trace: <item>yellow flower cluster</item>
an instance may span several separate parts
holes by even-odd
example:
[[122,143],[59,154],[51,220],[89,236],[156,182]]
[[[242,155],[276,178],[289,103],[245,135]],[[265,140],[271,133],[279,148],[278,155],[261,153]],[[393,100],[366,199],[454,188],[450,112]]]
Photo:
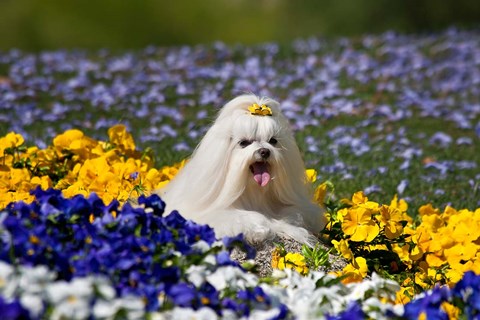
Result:
[[147,153],[141,153],[135,150],[135,143],[130,133],[128,133],[124,125],[115,125],[108,130],[109,141],[105,142],[92,139],[86,136],[79,130],[69,130],[55,137],[52,145],[42,151],[35,147],[27,148],[23,146],[24,140],[22,136],[13,132],[0,139],[0,209],[4,208],[8,203],[22,200],[30,203],[33,199],[29,192],[38,186],[44,189],[51,187],[62,190],[65,197],[72,197],[77,194],[88,196],[91,192],[95,192],[107,203],[114,199],[123,203],[130,197],[136,197],[141,193],[161,188],[172,179],[183,165],[183,162],[170,167],[154,168],[152,156]]
[[355,253],[363,253],[387,251],[390,250],[394,252],[404,252],[404,246],[405,241],[395,241],[403,235],[405,225],[412,225],[413,221],[407,214],[408,206],[404,200],[398,200],[396,195],[389,205],[381,205],[368,199],[362,192],[358,192],[353,195],[352,200],[342,200],[348,207],[339,210],[334,217],[330,216],[326,229],[331,230],[335,227],[340,227],[338,231],[343,236],[338,240],[331,241],[337,251],[346,259],[351,262],[338,274],[344,276],[344,283],[362,280],[367,274],[369,270],[367,264],[367,260]]
[[[471,270],[478,274],[480,273],[480,208],[473,212],[468,210],[456,210],[447,206],[443,213],[429,205],[422,206],[419,210],[419,221],[415,222],[407,214],[408,204],[403,200],[398,200],[396,195],[389,205],[382,205],[368,200],[362,192],[356,192],[351,199],[343,202],[348,206],[337,211],[335,216],[330,216],[326,231],[337,228],[338,239],[331,241],[337,251],[350,262],[338,275],[345,277],[344,282],[360,281],[370,272],[386,271],[390,274],[400,274],[404,277],[396,277],[402,284],[402,289],[397,296],[397,302],[405,303],[417,292],[416,288],[427,290],[438,284],[453,285],[460,280],[465,272]],[[391,256],[395,257],[382,261],[382,257]]]
[[299,253],[286,252],[276,247],[272,253],[272,263],[271,261],[272,268],[283,270],[286,268],[293,269],[300,273],[304,275],[308,273],[309,269],[306,264],[305,257]]
[[456,210],[448,205],[442,213],[430,205],[426,205],[419,208],[420,224],[414,228],[406,228],[406,234],[410,235],[411,244],[410,259],[418,264],[422,272],[416,275],[416,283],[425,289],[433,283],[442,280],[449,285],[453,285],[460,280],[465,272],[470,271],[480,274],[480,207],[474,211],[466,210]]

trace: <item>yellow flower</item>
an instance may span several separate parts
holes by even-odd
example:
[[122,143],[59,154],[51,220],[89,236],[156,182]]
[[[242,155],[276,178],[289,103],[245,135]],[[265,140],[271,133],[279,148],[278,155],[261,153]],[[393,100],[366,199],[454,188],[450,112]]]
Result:
[[353,254],[349,247],[348,240],[343,240],[343,239],[339,241],[333,240],[331,241],[337,251],[338,252],[346,259],[348,260],[352,260],[353,258]]
[[45,176],[39,177],[36,176],[32,178],[30,182],[33,188],[37,187],[35,186],[39,186],[44,190],[46,190],[52,187],[52,182],[49,176]]
[[81,131],[76,129],[71,129],[73,130],[68,130],[66,131],[62,134],[56,136],[53,140],[53,145],[61,149],[69,149],[73,141],[79,140],[83,138],[85,134]]
[[134,151],[136,147],[135,144],[134,140],[132,136],[129,132],[127,132],[125,125],[119,124],[112,127],[108,130],[109,139],[111,143],[117,146],[122,150],[127,151]]
[[372,210],[376,210],[379,208],[379,204],[375,202],[371,201],[368,201],[368,198],[364,195],[363,191],[358,191],[360,192],[356,192],[352,197],[352,203],[355,205],[359,206]]
[[441,306],[441,307],[445,312],[448,316],[448,319],[459,319],[460,312],[459,308],[453,305],[448,302],[443,302]]
[[322,206],[324,206],[326,193],[327,193],[327,184],[328,183],[324,182],[315,189],[314,194],[314,201]]
[[57,153],[60,157],[65,149],[72,152],[81,159],[87,159],[91,157],[91,152],[97,145],[96,141],[88,137],[86,137],[82,131],[75,129],[71,129],[73,130],[68,130],[54,138],[53,144],[57,151]]
[[437,215],[440,213],[438,209],[433,208],[431,204],[427,204],[420,207],[418,211],[421,216],[428,215]]
[[366,261],[366,259],[362,257],[356,257],[351,263],[344,267],[345,268],[341,271],[340,275],[344,275],[347,277],[342,280],[343,283],[361,282],[367,275],[368,273],[368,267]]
[[401,211],[402,212],[406,212],[408,209],[408,205],[404,199],[400,199],[399,201],[397,195],[395,195],[390,204],[389,207],[393,209],[397,209]]
[[415,296],[415,291],[413,285],[413,283],[408,277],[401,288],[396,294],[395,304],[402,304],[404,305],[411,301],[411,297]]
[[14,192],[10,191],[8,192],[0,192],[0,210],[6,207],[9,203],[14,202],[23,201],[27,203],[31,203],[34,199],[34,196],[30,195],[30,193],[28,192],[24,192],[20,191]]
[[401,221],[403,221],[403,217],[402,212],[398,209],[390,207],[383,205],[380,209],[380,215],[376,218],[380,220],[379,221],[381,226],[384,227],[386,237],[389,239],[394,239],[401,235],[403,231],[403,227]]
[[480,246],[472,242],[464,244],[457,244],[449,248],[444,250],[444,255],[451,266],[462,263],[462,264],[470,260],[475,258],[476,254],[480,251]]
[[349,235],[351,241],[359,242],[360,241],[371,242],[379,233],[379,227],[376,222],[372,219],[372,215],[371,211],[364,207],[355,207],[349,209],[347,213],[343,218],[342,229],[346,235]]
[[272,116],[272,112],[271,108],[265,105],[263,105],[259,106],[258,104],[254,104],[250,106],[249,105],[248,109],[252,115],[267,116]]
[[314,169],[306,169],[306,173],[307,179],[308,182],[313,183],[316,181],[317,175],[317,171]]
[[474,215],[474,213],[468,210],[461,210],[457,212],[456,211],[456,215],[450,217],[448,225],[452,230],[452,236],[455,242],[468,244],[467,243],[473,242],[480,238],[479,217]]
[[24,139],[23,136],[14,132],[10,132],[5,136],[1,138],[0,139],[0,157],[2,157],[6,154],[4,154],[5,149],[10,148],[18,147],[22,145],[24,143]]
[[410,266],[412,261],[410,258],[410,245],[407,243],[403,245],[401,245],[397,243],[393,243],[392,246],[392,251],[396,253],[402,262]]
[[305,257],[299,253],[293,253],[289,252],[283,257],[281,256],[278,248],[274,248],[276,249],[272,253],[272,267],[280,270],[284,270],[286,268],[293,269],[303,275],[307,274],[309,270],[307,266],[305,261]]
[[277,269],[278,269],[279,260],[283,258],[282,257],[280,253],[280,249],[279,248],[275,248],[272,252],[272,257],[271,264],[272,268]]

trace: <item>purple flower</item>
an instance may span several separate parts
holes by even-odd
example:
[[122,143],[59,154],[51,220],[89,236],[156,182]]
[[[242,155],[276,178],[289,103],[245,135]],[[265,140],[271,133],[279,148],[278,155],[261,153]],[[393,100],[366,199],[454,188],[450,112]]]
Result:
[[14,301],[9,302],[5,301],[0,295],[0,316],[1,314],[3,319],[32,319],[32,318],[29,313],[20,303],[16,298]]
[[245,241],[243,234],[240,234],[234,237],[224,237],[222,240],[224,245],[230,252],[236,247],[237,247],[244,251],[247,255],[247,259],[252,259],[254,258],[256,254],[256,250]]
[[430,138],[429,143],[430,144],[436,144],[444,148],[448,146],[452,143],[452,137],[449,135],[445,133],[441,132],[437,132]]
[[399,195],[403,194],[405,190],[408,186],[409,185],[409,181],[405,179],[404,179],[398,184],[397,189],[397,191]]
[[157,194],[153,194],[148,197],[143,196],[142,194],[138,199],[138,203],[140,204],[144,204],[146,208],[150,208],[153,209],[153,214],[157,216],[161,216],[164,212],[165,208],[165,203]]
[[197,290],[193,285],[184,283],[180,283],[172,286],[167,292],[168,296],[171,298],[175,305],[183,307],[193,307],[192,305],[194,301],[197,296]]
[[464,275],[462,279],[458,282],[452,290],[453,297],[459,298],[464,304],[465,315],[470,319],[478,318],[480,311],[480,276],[471,271],[467,271]]
[[405,305],[405,309],[404,316],[408,319],[418,319],[421,313],[425,313],[427,319],[431,319],[448,320],[448,316],[445,312],[441,307],[441,304],[444,302],[450,301],[451,297],[451,293],[449,287],[437,287],[429,292],[425,292],[422,297],[418,297]]
[[355,320],[366,319],[366,316],[361,307],[358,303],[354,302],[350,304],[346,310],[335,316],[328,315],[325,317],[329,320]]

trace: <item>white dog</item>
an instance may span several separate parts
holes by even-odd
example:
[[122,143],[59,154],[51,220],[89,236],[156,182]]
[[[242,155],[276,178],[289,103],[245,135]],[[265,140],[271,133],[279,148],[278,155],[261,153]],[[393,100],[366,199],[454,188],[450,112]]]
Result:
[[186,218],[202,224],[207,224],[214,228],[217,236],[234,236],[242,232],[250,243],[259,243],[276,235],[283,235],[311,245],[317,241],[315,237],[325,226],[326,220],[320,207],[312,203],[311,185],[307,182],[304,164],[286,118],[281,113],[277,102],[268,98],[260,98],[254,95],[243,95],[232,100],[222,108],[216,120],[196,149],[192,157],[174,179],[162,190],[158,191],[167,205],[167,212],[177,210]]

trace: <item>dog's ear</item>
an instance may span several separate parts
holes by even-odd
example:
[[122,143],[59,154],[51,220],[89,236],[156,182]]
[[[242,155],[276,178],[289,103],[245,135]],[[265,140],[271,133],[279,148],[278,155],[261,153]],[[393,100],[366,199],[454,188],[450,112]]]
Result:
[[194,204],[199,209],[210,206],[218,197],[225,183],[229,163],[231,154],[230,146],[232,142],[232,138],[226,126],[216,121],[213,125],[207,132],[193,153],[187,164],[171,182],[166,186],[165,193],[172,199],[181,199],[185,203]]

